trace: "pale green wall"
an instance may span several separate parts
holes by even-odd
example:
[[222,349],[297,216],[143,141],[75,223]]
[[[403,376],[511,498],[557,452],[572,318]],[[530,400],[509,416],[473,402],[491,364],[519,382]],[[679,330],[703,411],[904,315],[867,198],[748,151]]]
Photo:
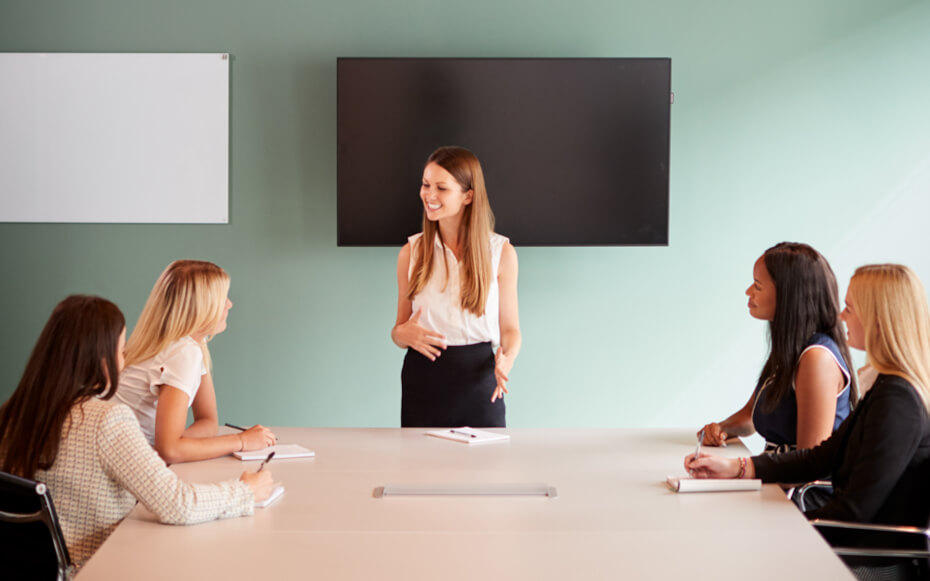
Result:
[[930,282],[930,231],[930,2],[897,0],[758,1],[480,0],[453,3],[439,0],[143,1],[136,0],[0,1],[0,51],[129,52],[230,52],[231,64],[231,223],[224,226],[0,224],[0,400],[12,391],[36,335],[55,302],[71,292],[96,293],[118,302],[132,325],[156,276],[171,259],[193,256],[221,263],[232,275],[230,329],[212,344],[222,419],[273,425],[394,426],[399,424],[399,372],[403,353],[388,340],[395,309],[395,249],[335,247],[335,64],[338,56],[672,57],[675,100],[672,114],[670,247],[664,248],[520,248],[520,304],[525,348],[513,372],[508,417],[511,426],[619,426],[698,425],[735,409],[746,400],[765,351],[764,327],[747,316],[743,289],[749,284],[752,262],[765,247],[785,239],[811,242],[831,260],[844,288],[855,265],[877,260],[906,262]]

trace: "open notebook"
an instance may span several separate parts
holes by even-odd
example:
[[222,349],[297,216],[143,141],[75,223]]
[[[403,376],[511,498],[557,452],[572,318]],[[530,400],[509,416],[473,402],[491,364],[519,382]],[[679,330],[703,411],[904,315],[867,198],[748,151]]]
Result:
[[258,450],[233,452],[233,456],[244,461],[265,460],[268,456],[270,452],[275,451],[274,461],[281,459],[308,457],[314,457],[316,453],[297,444],[280,444]]
[[509,440],[511,435],[497,432],[493,432],[465,427],[429,431],[425,433],[429,436],[451,440],[469,444],[479,444]]

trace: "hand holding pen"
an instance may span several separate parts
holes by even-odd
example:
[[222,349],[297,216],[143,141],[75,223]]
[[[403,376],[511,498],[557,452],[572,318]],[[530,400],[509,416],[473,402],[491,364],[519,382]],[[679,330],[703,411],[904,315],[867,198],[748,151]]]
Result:
[[250,487],[253,493],[255,501],[261,501],[267,499],[271,494],[274,488],[274,483],[271,470],[264,470],[265,465],[274,455],[273,450],[262,463],[256,472],[243,472],[239,479]]
[[274,445],[277,441],[275,434],[269,429],[260,425],[256,425],[248,429],[228,423],[224,424],[228,427],[241,431],[240,437],[243,451],[256,450]]

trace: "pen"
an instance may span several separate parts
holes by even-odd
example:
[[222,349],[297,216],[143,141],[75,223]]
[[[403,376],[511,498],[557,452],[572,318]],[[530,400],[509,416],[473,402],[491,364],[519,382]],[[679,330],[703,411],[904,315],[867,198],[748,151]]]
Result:
[[702,448],[704,433],[703,429],[697,434],[697,443],[693,459],[693,461],[698,459],[700,453]]
[[230,423],[225,423],[225,426],[228,427],[241,431],[246,431],[246,428],[241,427]]
[[263,469],[264,465],[270,461],[273,457],[275,455],[275,451],[271,451],[266,458],[261,464],[257,472],[261,472]]
[[450,433],[456,434],[458,435],[467,436],[471,438],[475,438],[478,437],[474,434],[469,433],[453,429],[449,429]]

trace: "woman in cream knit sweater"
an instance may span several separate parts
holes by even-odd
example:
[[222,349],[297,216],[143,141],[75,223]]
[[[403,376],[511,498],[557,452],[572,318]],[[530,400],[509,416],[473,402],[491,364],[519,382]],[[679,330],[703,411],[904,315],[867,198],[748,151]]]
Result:
[[189,484],[179,479],[147,443],[133,412],[124,405],[111,400],[117,384],[125,338],[124,316],[113,303],[95,296],[70,296],[55,308],[33,351],[16,391],[0,408],[0,470],[48,484],[72,560],[79,567],[84,564],[134,506],[137,500],[167,524],[190,524],[221,518],[252,514],[254,502],[269,496],[272,485],[271,472],[243,473],[240,479],[214,484]]

